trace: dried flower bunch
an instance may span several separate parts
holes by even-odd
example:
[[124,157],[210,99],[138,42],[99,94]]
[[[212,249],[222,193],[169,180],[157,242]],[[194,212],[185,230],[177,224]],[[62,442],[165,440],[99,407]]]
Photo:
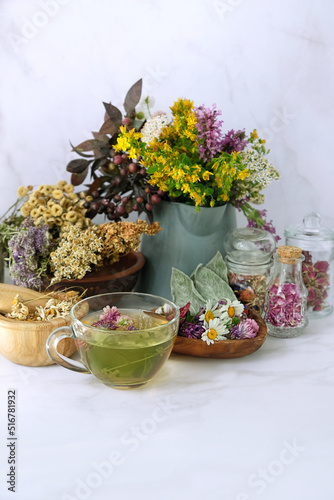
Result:
[[10,313],[6,314],[6,317],[22,321],[49,321],[54,319],[68,316],[73,305],[79,301],[80,297],[78,293],[74,291],[69,291],[65,292],[56,292],[49,294],[50,298],[47,302],[45,306],[29,307],[29,300],[24,302],[20,300],[18,293],[13,300],[12,309]]
[[86,217],[85,203],[92,198],[83,191],[78,195],[74,193],[74,186],[60,180],[57,185],[43,185],[34,191],[32,186],[20,187],[18,191],[19,198],[13,206],[11,215],[6,218],[8,212],[2,217],[1,232],[3,253],[7,252],[11,278],[14,284],[38,290],[51,278],[51,284],[65,279],[80,279],[97,266],[118,261],[120,257],[138,248],[141,234],[154,234],[161,230],[158,223],[151,225],[143,221],[133,222],[126,221],[103,224],[100,229],[97,225],[92,226],[90,218]]
[[112,223],[106,223],[99,226],[97,232],[102,242],[102,259],[111,263],[119,260],[119,256],[127,253],[132,250],[137,251],[139,248],[141,234],[153,235],[159,232],[161,229],[158,222],[152,224],[148,224],[145,221],[139,220],[135,223],[127,221]]
[[21,186],[18,190],[18,194],[20,198],[25,198],[28,194],[28,198],[23,204],[20,211],[23,216],[32,218],[35,225],[43,224],[47,224],[50,231],[54,234],[59,233],[62,228],[71,227],[74,223],[78,228],[83,228],[87,227],[91,224],[91,220],[85,216],[87,210],[83,207],[86,201],[92,199],[87,196],[85,192],[81,192],[79,196],[74,193],[74,186],[61,179],[56,185],[40,185],[36,191],[30,185],[28,188]]
[[167,114],[160,111],[151,115],[148,97],[147,99],[148,117],[136,112],[135,108],[140,100],[142,83],[140,79],[128,92],[124,102],[125,116],[114,106],[104,103],[107,118],[98,133],[93,133],[94,139],[84,142],[72,149],[85,159],[73,160],[66,167],[72,174],[72,182],[77,185],[85,180],[90,167],[92,179],[88,192],[94,199],[91,203],[87,202],[88,216],[92,217],[97,213],[106,213],[109,220],[118,220],[133,211],[145,211],[152,221],[152,209],[163,200],[180,202],[200,207],[205,206],[210,207],[230,203],[244,212],[247,218],[259,227],[266,225],[265,214],[253,208],[250,203],[260,204],[264,201],[263,191],[271,181],[280,179],[279,173],[265,156],[270,152],[265,147],[265,141],[259,138],[255,130],[247,137],[245,130],[222,132],[221,112],[213,105],[211,109],[203,106],[196,107],[189,99],[179,99],[171,106],[172,120],[168,119]]
[[313,311],[320,311],[327,307],[330,287],[330,266],[329,262],[322,260],[313,261],[311,252],[303,251],[305,258],[304,262],[302,264],[302,274],[304,283],[308,291],[307,302],[307,308]]
[[120,256],[125,255],[131,251],[138,249],[141,234],[155,235],[160,229],[158,222],[151,225],[144,221],[138,219],[137,223],[126,221],[115,223],[105,223],[100,226],[94,225],[84,230],[78,228],[73,226],[63,231],[57,247],[50,255],[50,264],[51,270],[54,275],[51,283],[59,282],[63,279],[81,279],[96,266],[100,266],[106,263],[110,264],[119,260]]

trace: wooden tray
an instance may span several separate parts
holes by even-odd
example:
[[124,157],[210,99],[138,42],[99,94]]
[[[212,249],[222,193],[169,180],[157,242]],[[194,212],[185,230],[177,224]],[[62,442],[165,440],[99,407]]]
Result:
[[233,340],[221,340],[209,345],[201,339],[194,339],[178,336],[177,335],[173,350],[174,353],[197,357],[226,359],[235,358],[246,356],[254,352],[260,348],[266,339],[267,333],[267,328],[264,320],[257,314],[251,311],[248,316],[256,321],[259,326],[259,331],[257,336],[251,339]]

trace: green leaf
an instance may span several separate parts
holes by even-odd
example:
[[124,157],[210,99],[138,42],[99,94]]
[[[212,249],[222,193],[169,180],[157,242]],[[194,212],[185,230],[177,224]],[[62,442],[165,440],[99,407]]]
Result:
[[208,269],[209,269],[214,272],[222,279],[227,283],[228,283],[227,272],[227,267],[222,256],[220,252],[218,251],[214,257],[204,266]]
[[134,110],[138,103],[139,103],[142,91],[142,79],[140,79],[130,88],[125,98],[124,103],[124,108],[127,114],[129,114]]
[[205,301],[210,300],[216,302],[222,299],[229,299],[233,301],[236,297],[230,286],[221,278],[213,271],[203,266],[198,266],[194,277],[196,289],[199,293],[205,300]]
[[196,289],[193,282],[187,275],[180,271],[172,267],[171,284],[171,292],[174,302],[178,307],[182,307],[190,301],[190,313],[194,315],[197,314],[201,306],[205,305],[205,299],[201,295]]

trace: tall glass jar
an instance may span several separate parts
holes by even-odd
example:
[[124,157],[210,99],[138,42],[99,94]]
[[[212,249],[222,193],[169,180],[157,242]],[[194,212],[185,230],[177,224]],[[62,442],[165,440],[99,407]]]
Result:
[[304,283],[308,291],[307,308],[307,313],[310,318],[325,317],[333,311],[333,290],[334,256],[334,230],[323,226],[320,215],[315,213],[311,213],[303,218],[303,224],[286,227],[284,231],[287,245],[295,245],[301,248],[305,259],[302,265],[302,271]]
[[268,334],[278,337],[286,338],[295,337],[301,334],[308,323],[306,312],[307,290],[304,284],[302,276],[302,263],[305,258],[300,248],[292,246],[282,246],[278,248],[278,253],[274,257],[274,266],[272,275],[269,281],[265,299],[264,311],[264,315],[267,325]]
[[225,261],[228,269],[228,281],[235,294],[240,301],[250,307],[262,314],[267,283],[273,263],[273,254],[276,248],[276,242],[272,234],[266,231],[256,228],[247,227],[236,229],[230,233],[227,238],[225,247],[226,251]]

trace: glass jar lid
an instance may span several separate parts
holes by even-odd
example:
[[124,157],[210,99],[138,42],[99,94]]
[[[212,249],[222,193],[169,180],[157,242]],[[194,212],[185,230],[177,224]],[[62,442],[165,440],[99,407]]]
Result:
[[334,230],[330,228],[323,226],[321,222],[321,216],[314,212],[312,212],[304,217],[302,224],[296,225],[287,226],[284,231],[285,236],[288,238],[292,238],[306,242],[321,242],[325,241],[330,242],[334,245]]
[[276,248],[276,242],[274,237],[270,232],[257,228],[248,227],[244,228],[239,228],[232,231],[227,238],[225,246],[226,254],[227,259],[233,262],[248,265],[252,265],[269,263]]

